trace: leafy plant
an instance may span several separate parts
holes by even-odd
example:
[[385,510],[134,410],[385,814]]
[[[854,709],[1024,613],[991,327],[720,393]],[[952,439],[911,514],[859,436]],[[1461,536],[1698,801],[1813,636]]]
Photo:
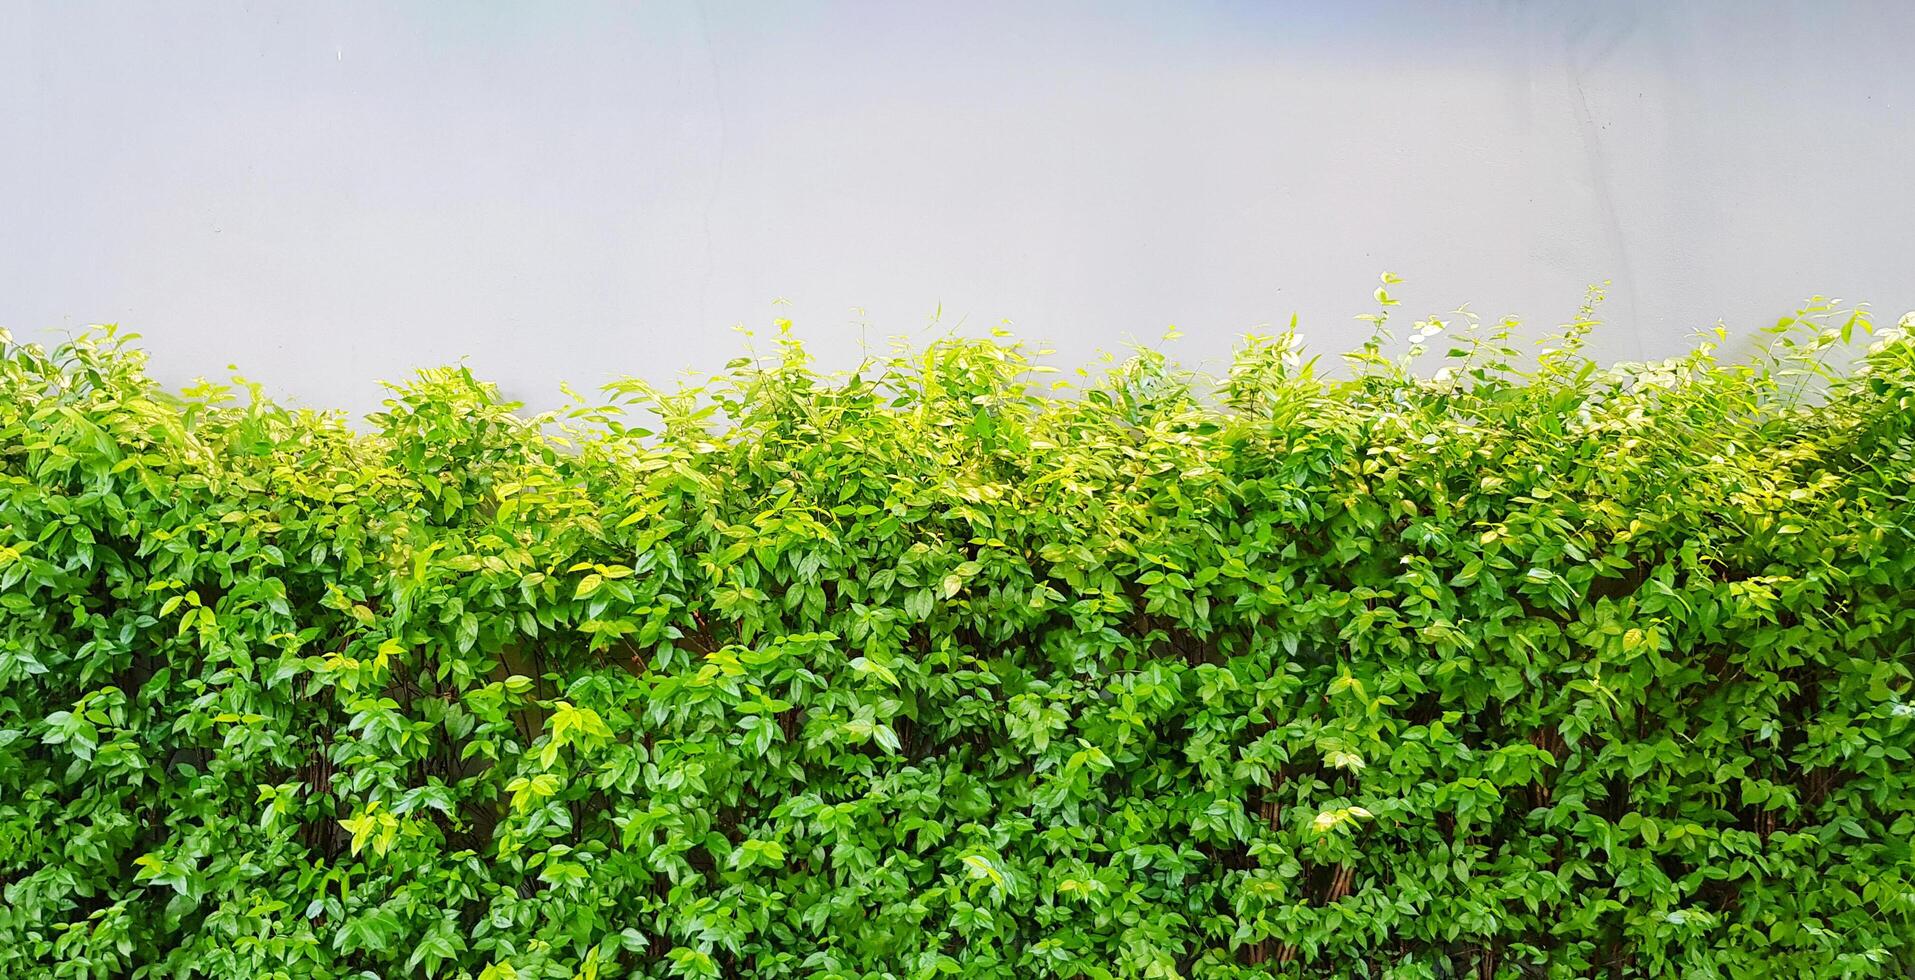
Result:
[[[1467,313],[1425,320],[1396,342],[1386,281],[1375,331],[1341,378],[1318,376],[1292,331],[1248,341],[1214,386],[1147,349],[1054,395],[1028,349],[1003,337],[899,350],[839,377],[818,374],[782,324],[773,353],[679,391],[623,381],[596,403],[528,418],[463,369],[423,371],[359,429],[337,414],[283,409],[246,384],[163,392],[128,335],[104,328],[51,349],[3,341],[0,403],[0,975],[23,977],[934,978],[1032,977],[1881,976],[1915,967],[1914,583],[1915,344],[1893,329],[1849,365],[1837,357],[1868,318],[1819,300],[1779,325],[1755,360],[1719,361],[1714,340],[1670,361],[1600,367],[1583,354],[1595,304],[1527,358],[1511,322],[1482,330]],[[1416,367],[1450,336],[1440,371]]]

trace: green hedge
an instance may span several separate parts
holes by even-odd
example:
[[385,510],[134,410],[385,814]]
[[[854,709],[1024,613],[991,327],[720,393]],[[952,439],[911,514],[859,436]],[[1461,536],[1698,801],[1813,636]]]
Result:
[[1865,319],[1818,302],[1767,333],[1762,355],[1599,368],[1582,353],[1589,313],[1537,349],[1462,314],[1393,340],[1384,323],[1335,375],[1313,371],[1290,334],[1246,341],[1227,376],[1210,385],[1146,350],[1061,386],[1010,340],[950,340],[871,359],[852,375],[821,375],[787,334],[698,387],[667,391],[628,381],[568,410],[529,418],[463,369],[425,371],[364,422],[275,406],[249,384],[164,393],[125,336],[95,331],[52,350],[5,341],[0,389],[0,977],[1005,977],[1883,976],[1915,966],[1915,590],[1915,344],[1889,330],[1857,359]]

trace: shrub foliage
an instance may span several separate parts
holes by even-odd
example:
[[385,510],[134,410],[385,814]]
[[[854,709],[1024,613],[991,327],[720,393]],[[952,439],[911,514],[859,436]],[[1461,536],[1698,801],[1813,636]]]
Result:
[[[1055,390],[1033,353],[1009,340],[947,340],[826,375],[787,337],[702,384],[668,391],[630,381],[566,410],[529,418],[462,368],[422,372],[365,422],[277,406],[246,384],[164,392],[126,336],[97,330],[50,350],[6,341],[0,376],[0,974],[8,977],[1027,978],[1886,975],[1915,962],[1915,701],[1910,691],[1915,633],[1915,345],[1891,330],[1856,360],[1845,342],[1866,319],[1818,302],[1775,328],[1756,358],[1720,359],[1712,342],[1672,361],[1601,368],[1583,353],[1588,311],[1538,352],[1463,314],[1391,338],[1381,291],[1376,333],[1334,377],[1314,371],[1290,333],[1246,341],[1227,376],[1208,383],[1146,349]],[[1442,338],[1454,346],[1433,375],[1411,361]]]

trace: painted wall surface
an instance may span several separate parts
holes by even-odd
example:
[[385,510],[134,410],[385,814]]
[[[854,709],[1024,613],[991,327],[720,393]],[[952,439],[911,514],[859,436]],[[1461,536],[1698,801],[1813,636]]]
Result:
[[969,332],[1009,318],[1020,332],[1054,342],[1065,365],[1179,325],[1184,360],[1217,366],[1239,332],[1299,315],[1314,348],[1354,344],[1379,271],[1401,273],[1407,315],[1471,306],[1551,325],[1571,315],[1587,282],[1614,280],[1599,354],[1626,359],[1670,354],[1719,318],[1742,330],[1774,319],[1814,292],[1873,303],[1890,323],[1915,300],[1915,3],[1703,2],[1032,2],[205,4],[0,1],[0,324],[31,337],[113,320],[146,334],[163,379],[223,374],[228,363],[309,405],[374,408],[380,379],[460,358],[535,405],[555,404],[557,384],[715,369],[741,349],[730,325],[790,316],[832,365],[899,333],[924,337],[933,313]]

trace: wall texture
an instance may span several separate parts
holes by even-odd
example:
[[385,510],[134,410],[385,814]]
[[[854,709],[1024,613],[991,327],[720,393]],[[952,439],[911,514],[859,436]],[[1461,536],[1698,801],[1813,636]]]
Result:
[[1553,325],[1571,313],[1588,281],[1614,280],[1601,354],[1627,359],[1671,353],[1719,318],[1740,329],[1770,321],[1813,292],[1872,302],[1890,322],[1915,302],[1915,4],[1900,2],[1083,3],[140,4],[0,1],[0,323],[25,336],[115,320],[150,337],[158,372],[172,382],[239,369],[308,404],[374,407],[378,380],[460,357],[537,406],[553,404],[558,383],[716,368],[740,349],[730,326],[788,316],[838,365],[891,335],[998,324],[1056,343],[1065,364],[1180,326],[1185,360],[1218,365],[1236,333],[1298,314],[1315,348],[1352,344],[1379,271],[1403,274],[1406,314],[1472,307]]

